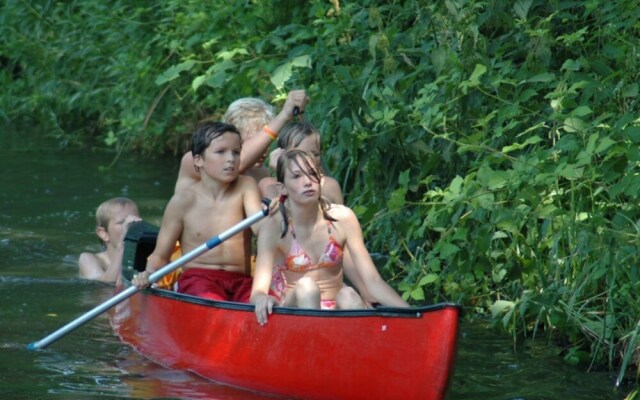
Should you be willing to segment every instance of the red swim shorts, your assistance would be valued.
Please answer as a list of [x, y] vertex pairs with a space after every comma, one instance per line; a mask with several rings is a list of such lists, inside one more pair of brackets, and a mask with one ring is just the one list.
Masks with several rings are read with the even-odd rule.
[[250, 298], [252, 286], [253, 278], [242, 273], [200, 268], [186, 268], [178, 280], [178, 292], [192, 295], [214, 300], [221, 300], [248, 303]]

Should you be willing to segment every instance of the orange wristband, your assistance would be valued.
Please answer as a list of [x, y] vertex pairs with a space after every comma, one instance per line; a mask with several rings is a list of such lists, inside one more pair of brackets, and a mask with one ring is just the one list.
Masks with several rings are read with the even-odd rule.
[[271, 129], [266, 125], [263, 126], [263, 131], [270, 137], [272, 141], [275, 141], [277, 139], [278, 135], [278, 133], [277, 133]]

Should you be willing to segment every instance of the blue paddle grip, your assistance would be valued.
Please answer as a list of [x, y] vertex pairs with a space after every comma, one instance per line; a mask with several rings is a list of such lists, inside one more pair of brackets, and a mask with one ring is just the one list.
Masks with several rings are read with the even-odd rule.
[[223, 242], [222, 241], [219, 236], [217, 236], [211, 239], [206, 242], [206, 245], [208, 249], [211, 249], [216, 246]]

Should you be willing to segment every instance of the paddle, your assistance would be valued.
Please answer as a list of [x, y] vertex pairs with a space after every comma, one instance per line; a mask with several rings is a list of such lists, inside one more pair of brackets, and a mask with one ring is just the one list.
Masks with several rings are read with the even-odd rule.
[[[269, 214], [269, 206], [270, 200], [264, 198], [263, 201], [267, 207], [261, 211], [246, 219], [217, 236], [210, 239], [205, 243], [153, 273], [148, 277], [151, 284], [160, 279], [164, 276], [190, 261], [198, 257], [207, 251], [215, 247], [227, 239], [241, 232], [249, 227]], [[51, 334], [40, 340], [29, 344], [26, 349], [32, 350], [44, 348], [82, 325], [138, 292], [145, 289], [140, 289], [135, 286], [131, 286], [110, 299], [92, 309]]]

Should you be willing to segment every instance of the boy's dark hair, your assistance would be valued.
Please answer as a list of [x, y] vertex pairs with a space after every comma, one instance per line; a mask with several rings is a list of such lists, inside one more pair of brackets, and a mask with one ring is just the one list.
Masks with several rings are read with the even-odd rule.
[[192, 156], [202, 155], [211, 142], [213, 140], [227, 132], [237, 133], [242, 142], [242, 138], [237, 128], [233, 125], [221, 122], [207, 122], [200, 125], [196, 130], [192, 137], [191, 146]]

